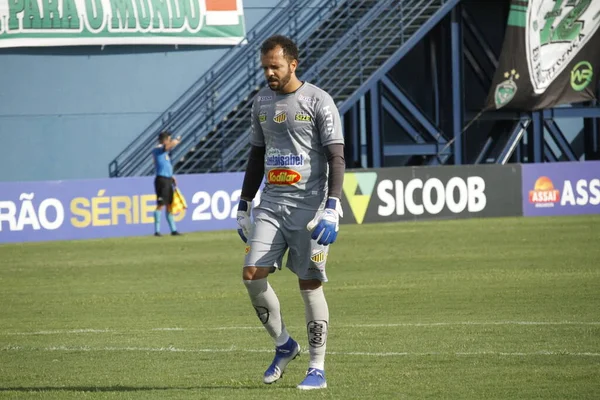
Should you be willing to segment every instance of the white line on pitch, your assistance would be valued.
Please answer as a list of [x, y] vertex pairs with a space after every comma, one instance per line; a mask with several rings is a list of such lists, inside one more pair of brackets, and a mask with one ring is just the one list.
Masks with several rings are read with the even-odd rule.
[[489, 321], [487, 322], [466, 321], [462, 322], [443, 322], [421, 323], [399, 323], [377, 324], [346, 325], [340, 325], [340, 327], [420, 327], [452, 326], [490, 326], [497, 325], [495, 326], [504, 325], [529, 325], [533, 326], [540, 325], [544, 326], [557, 325], [600, 325], [600, 322], [587, 322], [565, 321], [558, 321], [554, 322], [550, 321]]
[[[496, 326], [511, 325], [534, 326], [557, 326], [566, 325], [579, 326], [600, 326], [600, 322], [594, 321], [589, 322], [575, 321], [486, 321], [481, 322], [473, 321], [465, 321], [461, 322], [400, 323], [376, 324], [347, 324], [333, 325], [334, 328], [384, 328], [407, 327], [433, 327], [456, 326]], [[123, 334], [135, 332], [170, 331], [237, 330], [260, 330], [265, 329], [261, 326], [236, 326], [187, 328], [175, 327], [154, 328], [143, 330], [133, 329], [133, 330], [91, 329], [55, 330], [46, 330], [27, 332], [0, 332], [0, 335], [12, 336], [13, 335], [44, 335], [67, 334], [102, 333], [119, 333]]]
[[74, 329], [72, 330], [45, 330], [29, 332], [0, 332], [0, 335], [45, 335], [66, 334], [72, 334], [95, 333], [109, 333], [117, 331], [106, 329]]
[[[146, 347], [110, 347], [94, 348], [85, 346], [81, 347], [56, 346], [40, 348], [33, 347], [7, 346], [0, 349], [0, 351], [42, 351], [53, 352], [57, 351], [72, 352], [163, 352], [186, 353], [272, 353], [273, 349], [239, 349], [234, 347], [217, 349], [183, 349], [170, 346], [154, 348]], [[586, 352], [550, 351], [526, 352], [495, 352], [491, 351], [473, 352], [342, 352], [332, 351], [327, 353], [329, 355], [352, 356], [383, 357], [422, 356], [497, 356], [514, 357], [537, 356], [565, 356], [588, 357], [600, 357], [600, 353]]]

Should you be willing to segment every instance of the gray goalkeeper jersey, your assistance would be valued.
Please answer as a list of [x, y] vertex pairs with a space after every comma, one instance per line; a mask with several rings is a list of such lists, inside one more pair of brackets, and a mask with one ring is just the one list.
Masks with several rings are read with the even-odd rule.
[[261, 198], [267, 201], [305, 209], [317, 209], [326, 201], [328, 176], [328, 165], [323, 146], [344, 143], [339, 112], [331, 96], [321, 89], [305, 81], [298, 90], [289, 94], [278, 94], [267, 87], [259, 91], [254, 100], [252, 108], [252, 131], [250, 141], [252, 145], [265, 147], [266, 151], [264, 163], [265, 169], [265, 185]]

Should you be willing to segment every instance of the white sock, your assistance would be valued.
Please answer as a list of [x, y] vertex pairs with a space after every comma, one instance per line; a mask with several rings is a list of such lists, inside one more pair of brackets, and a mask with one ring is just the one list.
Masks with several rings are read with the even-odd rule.
[[305, 314], [306, 318], [310, 360], [309, 363], [309, 368], [316, 368], [324, 371], [325, 354], [329, 320], [329, 312], [327, 303], [324, 294], [322, 286], [313, 290], [300, 290], [305, 304]]
[[279, 301], [274, 291], [268, 282], [266, 278], [255, 280], [243, 280], [257, 315], [274, 341], [276, 346], [284, 345], [289, 339], [289, 335], [285, 327], [281, 314]]

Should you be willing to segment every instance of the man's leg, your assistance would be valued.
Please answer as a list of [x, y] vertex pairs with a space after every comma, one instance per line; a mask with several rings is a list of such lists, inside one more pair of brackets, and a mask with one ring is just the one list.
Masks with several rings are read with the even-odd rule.
[[305, 314], [310, 357], [307, 375], [298, 388], [305, 390], [327, 388], [324, 370], [327, 337], [328, 333], [329, 319], [329, 309], [324, 294], [322, 284], [320, 280], [299, 280], [300, 291], [305, 305]]
[[154, 228], [155, 236], [160, 236], [160, 223], [161, 211], [163, 206], [158, 204], [154, 212]]
[[327, 281], [325, 266], [329, 248], [321, 245], [311, 239], [310, 234], [306, 229], [306, 225], [314, 216], [314, 211], [298, 209], [290, 210], [291, 217], [285, 229], [286, 238], [290, 245], [287, 267], [293, 271], [298, 277], [301, 295], [305, 305], [305, 314], [310, 358], [306, 378], [298, 385], [298, 389], [321, 389], [327, 387], [324, 369], [326, 345], [329, 322], [329, 309], [323, 292], [322, 283]]
[[173, 183], [172, 179], [169, 179], [165, 189], [164, 199], [165, 203], [169, 205], [166, 211], [166, 217], [169, 227], [170, 231], [172, 235], [178, 235], [179, 233], [177, 230], [173, 214], [170, 211], [171, 204], [173, 203], [174, 195]]
[[165, 201], [167, 196], [167, 189], [166, 182], [165, 178], [156, 175], [154, 182], [155, 191], [157, 198], [156, 202], [157, 206], [154, 212], [154, 236], [161, 236], [160, 230], [160, 226], [162, 209], [166, 203]]
[[173, 214], [167, 210], [166, 216], [169, 227], [172, 234], [177, 233], [176, 225], [175, 222]]
[[243, 273], [243, 279], [253, 306], [260, 320], [273, 340], [276, 346], [281, 346], [287, 343], [290, 337], [286, 329], [281, 315], [279, 299], [267, 279], [271, 268], [259, 267], [245, 267]]
[[274, 212], [258, 209], [254, 209], [254, 228], [248, 240], [247, 252], [243, 272], [243, 281], [246, 287], [252, 304], [259, 319], [275, 343], [275, 356], [271, 364], [264, 373], [263, 382], [269, 384], [274, 382], [281, 378], [288, 363], [298, 355], [300, 347], [289, 335], [285, 327], [281, 313], [280, 304], [277, 296], [267, 280], [268, 275], [280, 265], [287, 246], [279, 229], [279, 220]]

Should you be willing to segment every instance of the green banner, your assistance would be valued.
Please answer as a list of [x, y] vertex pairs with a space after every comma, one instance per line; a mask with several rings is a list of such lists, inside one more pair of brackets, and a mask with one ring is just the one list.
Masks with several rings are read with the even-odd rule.
[[0, 48], [19, 47], [76, 46], [93, 45], [143, 45], [156, 44], [191, 45], [237, 45], [245, 35], [244, 19], [242, 0], [0, 0]]
[[512, 0], [502, 52], [487, 100], [486, 109], [494, 109], [535, 110], [559, 105], [594, 100], [600, 69], [600, 0]]

